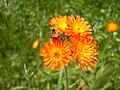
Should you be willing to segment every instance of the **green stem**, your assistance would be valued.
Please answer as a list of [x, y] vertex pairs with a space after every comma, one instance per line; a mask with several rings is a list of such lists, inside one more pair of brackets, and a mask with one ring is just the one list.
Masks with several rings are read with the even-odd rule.
[[60, 90], [60, 85], [61, 87], [60, 83], [61, 85], [62, 73], [63, 69], [61, 69], [59, 75], [58, 87], [57, 90]]
[[65, 86], [66, 90], [68, 90], [68, 76], [67, 67], [65, 67], [65, 78], [66, 84], [65, 82], [66, 86], [65, 84], [66, 88]]

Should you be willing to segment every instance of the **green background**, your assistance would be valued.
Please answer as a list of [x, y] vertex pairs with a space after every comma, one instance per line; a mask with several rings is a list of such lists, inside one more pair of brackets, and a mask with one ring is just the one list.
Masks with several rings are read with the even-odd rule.
[[[84, 18], [92, 26], [94, 39], [96, 40], [98, 46], [100, 46], [99, 50], [98, 61], [97, 66], [90, 71], [83, 71], [80, 67], [77, 62], [74, 64], [73, 59], [68, 67], [69, 90], [120, 90], [120, 28], [117, 32], [110, 33], [107, 31], [106, 26], [108, 22], [113, 21], [117, 22], [120, 26], [120, 0], [0, 0], [0, 90], [57, 90], [57, 89], [61, 90], [65, 89], [64, 69], [63, 69], [61, 81], [60, 82], [59, 71], [52, 71], [48, 68], [43, 65], [42, 57], [39, 57], [39, 48], [43, 46], [44, 42], [49, 42], [50, 34], [50, 27], [48, 23], [51, 18], [56, 16], [63, 15], [78, 15]], [[37, 39], [39, 39], [40, 45], [38, 49], [34, 50], [32, 47], [33, 42]], [[59, 82], [61, 84], [58, 84], [58, 80]], [[87, 88], [88, 89], [82, 89]]]

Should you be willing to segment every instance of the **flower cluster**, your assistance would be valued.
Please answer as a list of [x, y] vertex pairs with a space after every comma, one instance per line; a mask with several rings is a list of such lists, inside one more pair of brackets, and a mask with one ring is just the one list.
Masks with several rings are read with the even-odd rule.
[[97, 60], [96, 56], [98, 53], [97, 48], [98, 50], [98, 46], [96, 46], [96, 42], [93, 39], [91, 26], [87, 23], [89, 22], [84, 21], [84, 19], [79, 16], [74, 17], [73, 15], [69, 16], [60, 16], [53, 18], [49, 21], [49, 23], [51, 26], [52, 34], [50, 39], [50, 43], [45, 43], [43, 48], [40, 49], [40, 56], [43, 56], [44, 64], [52, 69], [55, 69], [60, 70], [60, 68], [68, 65], [72, 57], [74, 58], [74, 61], [78, 61], [79, 65], [85, 70], [90, 70], [92, 65], [93, 67], [95, 66], [98, 59]]
[[66, 17], [68, 16], [61, 16], [54, 18], [51, 19], [49, 23], [51, 25], [51, 29], [55, 29], [56, 30], [62, 34], [66, 34], [64, 35], [69, 36], [80, 33], [80, 34], [84, 35], [85, 34], [91, 34], [92, 29], [90, 28], [91, 26], [87, 24], [89, 23], [83, 20], [85, 19], [81, 18], [79, 17], [81, 16], [76, 16], [76, 18], [72, 15], [70, 16]]

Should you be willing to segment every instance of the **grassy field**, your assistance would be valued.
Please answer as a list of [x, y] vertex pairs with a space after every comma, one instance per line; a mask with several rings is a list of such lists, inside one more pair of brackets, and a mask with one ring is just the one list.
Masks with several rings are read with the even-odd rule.
[[[98, 46], [100, 46], [99, 50], [98, 61], [97, 66], [90, 71], [83, 71], [77, 63], [72, 64], [72, 60], [68, 68], [68, 74], [69, 90], [120, 90], [120, 34], [120, 29], [115, 32], [108, 32], [106, 28], [107, 23], [111, 21], [115, 21], [120, 26], [120, 0], [0, 0], [0, 90], [57, 90], [57, 89], [61, 90], [65, 90], [65, 84], [64, 77], [65, 79], [64, 70], [63, 70], [61, 78], [59, 75], [60, 71], [52, 71], [48, 68], [43, 65], [42, 57], [39, 57], [40, 47], [43, 47], [44, 42], [48, 42], [50, 37], [50, 27], [48, 23], [51, 18], [56, 16], [63, 15], [78, 15], [84, 18], [92, 26], [94, 39], [96, 40]], [[32, 46], [33, 42], [37, 39], [40, 41], [40, 45], [38, 49], [33, 49]]]

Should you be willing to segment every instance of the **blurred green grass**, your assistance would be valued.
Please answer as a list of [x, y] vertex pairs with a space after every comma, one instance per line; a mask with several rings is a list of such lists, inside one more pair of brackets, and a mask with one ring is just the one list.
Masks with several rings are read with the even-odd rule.
[[[116, 21], [120, 26], [120, 0], [28, 0], [0, 0], [0, 90], [56, 90], [58, 86], [59, 72], [57, 71], [52, 71], [44, 66], [41, 57], [39, 57], [39, 50], [33, 50], [32, 47], [33, 42], [37, 39], [41, 40], [39, 48], [42, 47], [43, 43], [49, 41], [50, 34], [50, 30], [48, 22], [53, 17], [60, 15], [79, 15], [85, 18], [85, 20], [89, 22], [93, 29], [93, 34], [98, 46], [100, 46], [99, 51], [100, 54], [98, 56], [99, 60], [97, 66], [91, 71], [82, 71], [80, 67], [79, 67], [77, 63], [73, 64], [72, 60], [68, 68], [69, 77], [69, 82], [70, 90], [78, 90], [83, 87], [87, 86], [88, 90], [120, 90], [120, 71], [119, 73], [120, 67], [120, 29], [114, 33], [110, 33], [106, 30], [106, 26], [108, 22], [112, 21]], [[64, 71], [63, 76], [60, 87], [61, 90], [64, 90]]]

